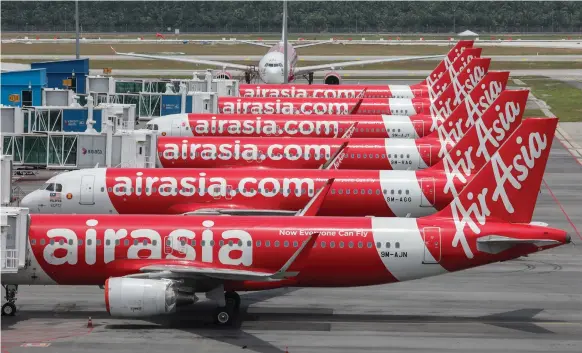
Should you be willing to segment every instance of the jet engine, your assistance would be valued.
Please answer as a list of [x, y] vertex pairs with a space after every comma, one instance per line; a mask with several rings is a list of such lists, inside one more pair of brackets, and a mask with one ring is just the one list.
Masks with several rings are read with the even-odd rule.
[[220, 79], [231, 80], [232, 78], [232, 74], [226, 71], [222, 71], [218, 73], [217, 73], [214, 78], [216, 79]]
[[333, 71], [328, 73], [327, 73], [324, 78], [324, 84], [333, 85], [339, 85], [341, 82], [341, 77], [337, 72]]
[[126, 278], [114, 277], [106, 280], [105, 285], [105, 302], [108, 313], [113, 316], [126, 317], [144, 317], [162, 314], [169, 314], [175, 312], [177, 306], [192, 304], [197, 301], [197, 297], [192, 294], [187, 295], [179, 291], [177, 283], [171, 280], [163, 279], [158, 280], [150, 279]]

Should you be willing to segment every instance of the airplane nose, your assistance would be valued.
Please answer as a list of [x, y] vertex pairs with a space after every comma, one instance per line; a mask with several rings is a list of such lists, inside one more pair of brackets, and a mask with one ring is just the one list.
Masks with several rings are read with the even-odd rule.
[[37, 206], [35, 192], [32, 192], [25, 196], [24, 197], [20, 202], [20, 207], [27, 208], [29, 208], [30, 212], [32, 212], [36, 211]]

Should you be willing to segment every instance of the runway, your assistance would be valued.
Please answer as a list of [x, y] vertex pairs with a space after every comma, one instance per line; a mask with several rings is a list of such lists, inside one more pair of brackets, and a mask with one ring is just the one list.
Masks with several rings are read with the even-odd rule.
[[[488, 55], [493, 61], [510, 62], [582, 62], [582, 55]], [[179, 52], [163, 52], [153, 51], [149, 54], [164, 56], [173, 56], [188, 59], [194, 59], [224, 61], [250, 61], [257, 62], [264, 56], [258, 55], [237, 56], [233, 55], [185, 55]], [[297, 61], [319, 61], [330, 62], [345, 61], [368, 60], [373, 60], [389, 58], [403, 58], [405, 59], [415, 57], [411, 55], [401, 56], [343, 55], [321, 55], [305, 56], [301, 55]], [[72, 60], [76, 58], [75, 55], [52, 55], [48, 54], [38, 55], [29, 55], [10, 54], [1, 56], [3, 60]], [[85, 55], [80, 58], [87, 58], [91, 60], [123, 61], [146, 60], [152, 60], [147, 58], [131, 57], [116, 55]], [[422, 61], [429, 61], [440, 62], [442, 58], [430, 58]]]
[[[289, 289], [243, 294], [243, 310], [235, 327], [217, 329], [210, 324], [213, 305], [208, 302], [200, 302], [176, 315], [147, 320], [112, 319], [105, 311], [103, 291], [96, 287], [21, 287], [17, 303], [20, 311], [16, 317], [2, 317], [3, 353], [30, 353], [31, 348], [21, 346], [33, 343], [45, 345], [41, 351], [47, 353], [100, 353], [106, 351], [126, 353], [158, 352], [226, 352], [243, 351], [268, 353], [275, 352], [303, 353], [360, 352], [504, 352], [582, 352], [582, 259], [581, 248], [582, 210], [579, 206], [582, 195], [582, 167], [556, 139], [552, 149], [541, 192], [538, 198], [534, 219], [569, 231], [577, 245], [569, 245], [516, 260], [494, 264], [462, 272], [408, 282], [380, 286], [343, 289]], [[92, 329], [85, 327], [90, 316], [94, 325]]]

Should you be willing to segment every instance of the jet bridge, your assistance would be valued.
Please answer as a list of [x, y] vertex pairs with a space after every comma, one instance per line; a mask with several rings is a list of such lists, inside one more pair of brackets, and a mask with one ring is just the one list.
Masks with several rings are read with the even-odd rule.
[[6, 207], [2, 207], [0, 211], [0, 226], [1, 230], [0, 245], [0, 274], [17, 273], [20, 269], [24, 269], [27, 265], [28, 224], [29, 220], [29, 210], [26, 208]]

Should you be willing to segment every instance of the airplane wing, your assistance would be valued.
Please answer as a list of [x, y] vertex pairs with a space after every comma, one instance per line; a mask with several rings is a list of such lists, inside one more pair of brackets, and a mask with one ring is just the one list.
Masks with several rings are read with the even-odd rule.
[[204, 65], [215, 66], [222, 69], [231, 68], [241, 70], [248, 70], [250, 67], [246, 65], [235, 64], [233, 63], [224, 62], [209, 60], [196, 59], [186, 58], [182, 58], [179, 56], [172, 56], [174, 57], [166, 56], [160, 56], [145, 54], [131, 53], [127, 53], [117, 52], [112, 46], [111, 48], [116, 55], [146, 58], [156, 60], [165, 60], [183, 62], [195, 64]]
[[342, 69], [346, 67], [355, 66], [361, 66], [374, 64], [381, 63], [392, 62], [396, 62], [408, 60], [419, 60], [437, 58], [443, 58], [447, 55], [433, 55], [431, 56], [405, 57], [366, 60], [343, 62], [332, 63], [317, 65], [301, 67], [296, 67], [294, 71], [295, 75], [305, 74], [311, 72], [325, 70], [331, 70]]
[[230, 269], [201, 266], [195, 266], [168, 264], [159, 264], [147, 266], [140, 268], [142, 273], [125, 276], [136, 278], [164, 278], [173, 277], [207, 279], [233, 280], [240, 281], [276, 281], [295, 276], [299, 273], [297, 272], [286, 272], [298, 259], [305, 257], [308, 250], [312, 248], [320, 233], [312, 233], [308, 239], [303, 241], [299, 247], [295, 252], [278, 271], [274, 272], [253, 271], [247, 270]]
[[238, 40], [237, 38], [236, 42], [238, 42], [251, 45], [259, 46], [264, 47], [270, 48], [274, 45], [269, 45], [265, 43], [261, 42], [252, 41], [242, 40]]
[[332, 40], [326, 40], [328, 41], [313, 42], [304, 44], [294, 45], [295, 50], [296, 49], [312, 46], [325, 44], [329, 44], [333, 42]]

